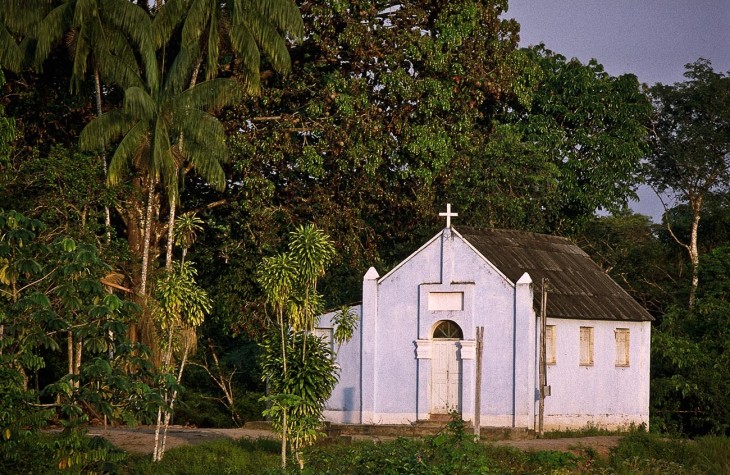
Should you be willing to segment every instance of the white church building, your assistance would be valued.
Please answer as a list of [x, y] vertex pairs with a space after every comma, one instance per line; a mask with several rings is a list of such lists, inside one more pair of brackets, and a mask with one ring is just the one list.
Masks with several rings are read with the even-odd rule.
[[[409, 424], [419, 420], [436, 419], [456, 410], [465, 421], [474, 421], [478, 410], [480, 426], [537, 429], [540, 412], [540, 367], [544, 368], [546, 387], [542, 414], [545, 430], [592, 426], [618, 428], [649, 423], [649, 383], [651, 316], [578, 247], [567, 238], [510, 230], [484, 229], [450, 226], [451, 210], [447, 210], [447, 227], [381, 278], [373, 267], [364, 275], [362, 304], [352, 309], [360, 316], [357, 334], [338, 350], [339, 382], [326, 406], [325, 418], [331, 422], [349, 424]], [[483, 327], [481, 378], [477, 377], [477, 327]], [[321, 316], [318, 333], [332, 332], [331, 314]], [[543, 281], [547, 280], [546, 317], [542, 322]], [[543, 364], [540, 359], [543, 326], [545, 354]]]

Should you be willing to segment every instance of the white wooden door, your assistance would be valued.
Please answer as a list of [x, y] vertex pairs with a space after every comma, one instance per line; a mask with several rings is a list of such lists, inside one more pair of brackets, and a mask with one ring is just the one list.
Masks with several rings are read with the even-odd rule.
[[432, 358], [431, 362], [432, 366], [431, 383], [431, 414], [448, 414], [450, 410], [460, 411], [459, 403], [461, 383], [461, 367], [460, 362], [457, 358], [457, 341], [444, 341], [434, 340], [432, 348]]

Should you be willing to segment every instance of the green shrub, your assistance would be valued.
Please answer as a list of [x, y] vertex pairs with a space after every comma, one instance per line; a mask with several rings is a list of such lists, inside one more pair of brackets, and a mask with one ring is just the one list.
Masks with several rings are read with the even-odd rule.
[[259, 421], [263, 420], [263, 413], [266, 408], [266, 404], [261, 400], [264, 395], [263, 393], [255, 392], [246, 392], [235, 398], [235, 405], [236, 411], [242, 423], [253, 421]]
[[686, 439], [670, 439], [664, 438], [656, 434], [635, 432], [628, 435], [621, 440], [619, 444], [611, 453], [610, 458], [614, 466], [620, 466], [622, 461], [639, 459], [640, 460], [664, 460], [683, 463], [695, 457], [695, 452]]
[[7, 474], [25, 474], [90, 473], [119, 473], [121, 465], [127, 457], [126, 453], [118, 449], [106, 440], [100, 437], [88, 437], [85, 430], [71, 429], [55, 433], [31, 432], [14, 444], [12, 456], [3, 455], [0, 459], [0, 473]]
[[305, 454], [306, 464], [304, 473], [332, 475], [401, 474], [489, 474], [556, 473], [562, 470], [570, 474], [582, 459], [572, 454], [560, 452], [547, 452], [525, 453], [511, 447], [484, 445], [474, 441], [471, 435], [464, 433], [462, 426], [452, 421], [446, 431], [435, 436], [416, 439], [399, 438], [395, 440], [380, 443], [370, 442], [360, 442], [347, 445], [334, 445], [310, 448]]

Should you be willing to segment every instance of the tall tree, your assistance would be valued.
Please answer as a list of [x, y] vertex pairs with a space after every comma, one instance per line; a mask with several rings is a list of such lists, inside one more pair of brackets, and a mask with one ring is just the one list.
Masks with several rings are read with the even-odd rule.
[[[183, 51], [197, 52], [197, 57], [191, 74], [190, 87], [196, 84], [202, 63], [205, 58], [205, 79], [210, 80], [218, 75], [221, 46], [225, 39], [233, 54], [239, 58], [239, 76], [249, 93], [258, 93], [260, 89], [259, 72], [261, 59], [259, 49], [264, 51], [274, 69], [281, 73], [288, 73], [290, 69], [290, 59], [285, 39], [297, 39], [303, 35], [303, 23], [297, 7], [291, 0], [277, 0], [263, 3], [246, 0], [231, 0], [222, 2], [214, 0], [169, 0], [159, 8], [154, 20], [153, 33], [156, 48], [160, 48], [170, 41], [177, 27], [182, 23], [180, 44]], [[178, 197], [173, 196], [169, 203], [166, 268], [170, 269], [172, 261], [173, 231]], [[174, 172], [185, 174], [185, 168]]]
[[[286, 448], [289, 441], [302, 469], [301, 448], [312, 443], [316, 438], [324, 405], [336, 383], [336, 376], [332, 352], [312, 335], [317, 317], [323, 310], [323, 298], [317, 291], [317, 279], [323, 276], [335, 253], [334, 245], [325, 233], [313, 225], [299, 227], [289, 234], [289, 252], [263, 259], [257, 270], [257, 276], [268, 303], [276, 315], [276, 327], [268, 341], [263, 344], [264, 354], [264, 376], [271, 386], [272, 394], [269, 400], [274, 404], [268, 414], [273, 416], [275, 427], [282, 433], [282, 467], [286, 468]], [[299, 358], [287, 358], [292, 352]]]
[[[108, 182], [112, 185], [125, 181], [131, 181], [140, 195], [131, 196], [121, 212], [126, 225], [130, 247], [134, 255], [141, 257], [141, 269], [133, 279], [135, 291], [142, 299], [146, 298], [150, 251], [151, 245], [158, 242], [160, 229], [154, 217], [159, 211], [161, 191], [170, 199], [176, 199], [178, 191], [177, 168], [183, 166], [190, 167], [215, 188], [222, 189], [225, 185], [225, 178], [221, 164], [227, 160], [227, 151], [223, 127], [209, 111], [231, 104], [241, 97], [241, 88], [237, 82], [227, 79], [216, 79], [198, 84], [191, 88], [186, 88], [193, 58], [182, 50], [165, 74], [163, 84], [157, 84], [152, 77], [146, 87], [133, 86], [126, 90], [122, 107], [106, 113], [88, 124], [81, 133], [80, 144], [83, 149], [98, 150], [111, 143], [118, 143], [110, 162]], [[184, 135], [184, 146], [179, 139]]]
[[686, 66], [685, 81], [670, 86], [658, 84], [649, 90], [655, 109], [652, 142], [653, 149], [648, 161], [647, 173], [649, 181], [658, 193], [671, 193], [676, 201], [687, 204], [692, 212], [689, 240], [681, 240], [672, 230], [671, 216], [668, 212], [664, 218], [668, 231], [679, 245], [687, 251], [692, 270], [689, 306], [693, 305], [699, 282], [699, 265], [698, 232], [705, 202], [711, 195], [727, 193], [730, 180], [730, 77], [714, 71], [709, 60], [701, 59]]
[[169, 41], [175, 30], [181, 23], [181, 46], [202, 52], [193, 71], [196, 76], [205, 58], [205, 78], [209, 80], [217, 76], [220, 65], [220, 54], [222, 46], [228, 43], [232, 53], [240, 59], [241, 78], [246, 85], [249, 93], [259, 92], [260, 82], [261, 49], [274, 69], [281, 73], [289, 72], [291, 65], [286, 39], [294, 40], [303, 37], [304, 29], [301, 16], [295, 3], [291, 0], [274, 0], [266, 2], [247, 0], [167, 0], [154, 18], [154, 38], [157, 49]]
[[[150, 18], [146, 11], [126, 0], [100, 1], [65, 0], [46, 15], [40, 23], [35, 36], [36, 41], [34, 65], [40, 71], [55, 44], [65, 37], [73, 58], [71, 90], [77, 89], [90, 71], [94, 85], [95, 104], [97, 117], [103, 113], [102, 98], [102, 81], [124, 88], [131, 86], [143, 86], [136, 57], [138, 51], [147, 70], [147, 76], [156, 81], [154, 54], [150, 37]], [[110, 209], [105, 205], [105, 220], [107, 240], [110, 241]], [[105, 178], [107, 173], [107, 161], [103, 149], [100, 157]]]
[[[510, 158], [513, 168], [496, 176], [502, 181], [493, 180], [485, 184], [498, 187], [507, 196], [517, 195], [537, 219], [537, 223], [525, 223], [542, 231], [567, 232], [591, 220], [596, 208], [616, 212], [625, 207], [640, 179], [640, 161], [648, 152], [648, 129], [651, 107], [634, 75], [610, 76], [595, 59], [584, 64], [576, 59], [568, 60], [563, 56], [546, 49], [542, 45], [525, 51], [528, 60], [521, 82], [533, 91], [528, 101], [519, 100], [519, 95], [504, 103], [498, 120], [504, 124], [498, 130], [504, 138], [496, 134], [486, 150], [497, 149], [490, 157], [500, 166], [505, 156]], [[515, 186], [525, 183], [521, 190]]]

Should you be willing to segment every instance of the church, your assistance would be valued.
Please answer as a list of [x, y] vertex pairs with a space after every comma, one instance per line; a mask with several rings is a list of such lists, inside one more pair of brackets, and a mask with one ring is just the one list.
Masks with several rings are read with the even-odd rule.
[[[541, 422], [545, 430], [596, 427], [612, 429], [649, 424], [650, 315], [578, 247], [567, 238], [519, 231], [451, 226], [452, 211], [447, 206], [446, 227], [383, 277], [372, 267], [363, 277], [362, 304], [351, 309], [361, 317], [354, 338], [340, 347], [336, 357], [340, 372], [339, 381], [323, 413], [329, 422], [344, 424], [411, 424], [419, 420], [442, 419], [455, 410], [466, 421], [478, 421], [481, 426], [535, 430]], [[332, 332], [332, 313], [321, 316], [317, 332], [325, 337]]]

